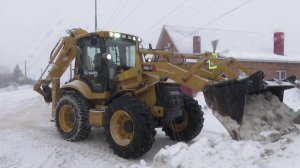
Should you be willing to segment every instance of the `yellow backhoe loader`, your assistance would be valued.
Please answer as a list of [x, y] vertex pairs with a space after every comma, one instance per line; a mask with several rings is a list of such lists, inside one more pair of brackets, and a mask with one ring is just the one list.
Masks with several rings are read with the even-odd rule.
[[[152, 146], [156, 132], [155, 128], [160, 127], [172, 140], [181, 141], [188, 141], [196, 137], [200, 132], [203, 126], [203, 113], [197, 101], [181, 92], [180, 85], [186, 86], [196, 91], [203, 91], [207, 105], [218, 112], [222, 116], [229, 116], [239, 124], [242, 120], [246, 95], [270, 92], [278, 96], [282, 101], [284, 90], [295, 87], [295, 77], [290, 77], [283, 81], [263, 81], [264, 75], [261, 71], [253, 73], [233, 58], [217, 58], [208, 53], [198, 55], [180, 54], [162, 50], [144, 49], [140, 46], [141, 41], [140, 37], [118, 32], [104, 31], [89, 33], [81, 28], [68, 31], [69, 36], [63, 37], [56, 45], [51, 53], [49, 64], [40, 78], [34, 86], [34, 90], [41, 94], [47, 103], [52, 103], [52, 114], [58, 131], [63, 138], [69, 141], [83, 140], [89, 136], [91, 127], [104, 127], [107, 141], [114, 153], [124, 158], [136, 158], [147, 152]], [[71, 80], [61, 86], [60, 78], [72, 62], [75, 61], [74, 74]], [[209, 70], [207, 64], [208, 60], [218, 67], [213, 70]], [[249, 76], [240, 79], [236, 72], [241, 71]], [[229, 131], [234, 138], [234, 133]], [[47, 71], [47, 75], [43, 77]]]

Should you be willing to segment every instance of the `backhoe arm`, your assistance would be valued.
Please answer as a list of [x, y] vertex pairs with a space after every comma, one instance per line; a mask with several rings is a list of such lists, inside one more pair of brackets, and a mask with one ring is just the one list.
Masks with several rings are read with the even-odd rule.
[[[181, 84], [191, 88], [196, 91], [202, 91], [205, 86], [211, 85], [215, 82], [219, 82], [228, 80], [233, 79], [238, 79], [239, 77], [235, 70], [239, 70], [243, 71], [246, 75], [251, 75], [252, 73], [249, 69], [244, 66], [235, 59], [233, 58], [227, 58], [219, 59], [212, 56], [212, 53], [206, 53], [198, 55], [186, 54], [180, 54], [174, 53], [170, 51], [158, 50], [140, 49], [140, 53], [145, 54], [151, 54], [160, 56], [161, 59], [157, 62], [147, 62], [142, 65], [153, 66], [155, 67], [155, 72], [152, 71], [151, 73], [158, 74], [161, 76], [166, 77], [175, 81]], [[208, 59], [216, 65], [217, 65], [217, 69], [213, 70], [208, 70], [207, 65]], [[176, 60], [182, 60], [182, 63], [179, 65], [175, 65], [169, 62]], [[194, 63], [183, 62], [188, 59]]]
[[[55, 47], [52, 52], [48, 64], [43, 73], [37, 82], [36, 82], [34, 86], [34, 90], [36, 91], [44, 97], [46, 102], [51, 102], [53, 98], [51, 98], [51, 93], [54, 97], [53, 93], [58, 96], [59, 92], [59, 88], [60, 78], [77, 55], [77, 49], [76, 45], [77, 39], [79, 39], [82, 35], [87, 33], [87, 32], [81, 29], [74, 29], [70, 31], [69, 32], [70, 36], [65, 37], [60, 40]], [[49, 70], [47, 75], [44, 79], [43, 76], [50, 66], [51, 65], [52, 65], [50, 70]], [[52, 82], [52, 91], [49, 86]]]
[[[152, 62], [147, 62], [142, 65], [151, 70], [144, 72], [159, 76], [165, 79], [171, 79], [196, 91], [203, 91], [206, 103], [209, 107], [216, 111], [223, 116], [229, 116], [239, 124], [241, 123], [244, 112], [244, 106], [247, 95], [258, 94], [269, 92], [275, 95], [282, 101], [283, 99], [284, 90], [292, 88], [296, 86], [295, 82], [296, 78], [294, 75], [283, 80], [270, 80], [268, 81], [264, 80], [264, 72], [260, 71], [253, 73], [246, 67], [233, 58], [217, 58], [213, 57], [212, 53], [206, 53], [198, 55], [186, 54], [180, 54], [162, 50], [140, 49], [140, 53], [144, 55], [150, 54], [155, 56], [157, 59]], [[216, 69], [209, 70], [207, 64], [208, 59], [215, 65]], [[240, 71], [244, 72], [248, 76], [241, 78], [238, 76]], [[171, 64], [170, 62], [176, 62], [178, 65]], [[223, 123], [226, 129], [226, 124]]]

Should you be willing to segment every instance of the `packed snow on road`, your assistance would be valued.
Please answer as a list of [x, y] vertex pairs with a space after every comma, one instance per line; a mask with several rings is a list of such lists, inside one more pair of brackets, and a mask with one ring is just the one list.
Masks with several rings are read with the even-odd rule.
[[[51, 120], [50, 112], [51, 104], [46, 104], [41, 96], [40, 96], [33, 91], [31, 86], [23, 86], [21, 87], [11, 87], [0, 90], [0, 167], [114, 167], [167, 167], [226, 167], [224, 168], [241, 167], [247, 168], [258, 167], [296, 167], [300, 166], [300, 137], [298, 131], [299, 127], [296, 123], [287, 125], [288, 128], [278, 128], [276, 122], [273, 117], [263, 120], [255, 120], [257, 124], [262, 124], [262, 129], [258, 131], [252, 128], [250, 134], [247, 134], [243, 140], [239, 141], [232, 140], [227, 132], [212, 114], [211, 110], [205, 105], [202, 93], [198, 94], [196, 98], [202, 106], [205, 113], [205, 123], [201, 134], [189, 143], [175, 142], [168, 139], [160, 129], [157, 130], [156, 140], [151, 150], [140, 158], [127, 160], [114, 155], [105, 140], [104, 129], [92, 129], [92, 135], [87, 139], [80, 142], [70, 142], [63, 140], [57, 132], [55, 125]], [[251, 110], [255, 112], [274, 106], [269, 112], [276, 112], [278, 117], [285, 121], [295, 114], [299, 113], [300, 89], [292, 89], [286, 91], [284, 102], [285, 104], [275, 106], [271, 104], [258, 107], [247, 106], [247, 111]], [[269, 97], [273, 101], [278, 102]]]

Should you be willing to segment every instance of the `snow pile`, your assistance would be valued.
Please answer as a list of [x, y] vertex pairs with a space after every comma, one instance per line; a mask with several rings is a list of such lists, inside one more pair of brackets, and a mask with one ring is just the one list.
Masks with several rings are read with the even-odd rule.
[[184, 143], [178, 143], [172, 146], [168, 146], [160, 150], [154, 157], [152, 167], [155, 168], [198, 168], [217, 167], [230, 168], [234, 167], [253, 168], [266, 167], [268, 168], [281, 167], [272, 163], [275, 161], [280, 160], [282, 163], [278, 165], [282, 165], [284, 162], [286, 167], [298, 167], [294, 165], [299, 164], [299, 151], [295, 150], [300, 148], [295, 146], [300, 143], [300, 139], [291, 134], [285, 136], [280, 140], [273, 143], [262, 143], [258, 141], [237, 141], [214, 136], [209, 136], [203, 137], [193, 144], [189, 146]]
[[[270, 93], [248, 96], [245, 105], [245, 112], [242, 125], [239, 130], [242, 141], [237, 141], [233, 140], [228, 136], [221, 136], [216, 133], [212, 134], [206, 131], [206, 127], [194, 143], [188, 144], [180, 142], [171, 146], [167, 146], [159, 151], [154, 157], [152, 167], [155, 168], [175, 168], [179, 167], [183, 168], [220, 167], [230, 168], [235, 167], [252, 168], [265, 167], [269, 168], [280, 167], [284, 165], [288, 167], [298, 167], [299, 163], [299, 152], [293, 148], [299, 149], [296, 144], [300, 144], [300, 140], [298, 130], [292, 121], [295, 115], [294, 110], [290, 108], [284, 103], [280, 102], [278, 98]], [[286, 96], [291, 97], [299, 90], [291, 89], [291, 92], [287, 93]], [[278, 164], [273, 164], [274, 160]], [[197, 99], [202, 100], [201, 98], [197, 97]]]
[[281, 135], [286, 134], [297, 129], [293, 125], [293, 119], [295, 114], [293, 109], [289, 108], [288, 106], [281, 102], [279, 100], [276, 96], [270, 93], [265, 93], [267, 94], [263, 94], [247, 96], [244, 114], [241, 126], [239, 129], [241, 139], [250, 140], [248, 139], [257, 140], [268, 140], [275, 141], [279, 139]]
[[230, 140], [225, 140], [221, 138], [210, 138], [204, 137], [190, 146], [184, 143], [178, 143], [175, 145], [162, 149], [156, 154], [154, 158], [152, 168], [172, 168], [181, 167], [185, 168], [190, 167], [204, 168], [209, 167], [221, 167], [225, 168], [238, 167], [257, 167], [256, 164], [260, 164], [257, 161], [261, 159], [264, 150], [261, 144], [257, 142], [241, 142]]
[[[279, 101], [277, 97], [269, 93], [264, 94], [248, 96], [246, 101], [244, 118], [242, 127], [240, 129], [242, 140], [238, 141], [232, 140], [229, 136], [225, 136], [213, 129], [217, 123], [211, 124], [209, 127], [205, 124], [201, 134], [193, 142], [188, 144], [180, 142], [174, 145], [163, 148], [154, 156], [152, 167], [155, 168], [178, 168], [176, 167], [187, 168], [216, 167], [233, 167], [256, 168], [261, 167], [272, 168], [285, 166], [288, 167], [295, 167], [300, 164], [299, 159], [299, 148], [300, 140], [298, 132], [292, 121], [295, 115], [294, 110], [289, 108], [286, 104]], [[290, 100], [289, 103], [296, 104], [295, 99], [289, 99], [299, 91], [295, 89], [291, 89], [284, 95]], [[205, 113], [206, 123], [211, 121], [207, 116], [214, 116], [205, 107]], [[196, 97], [203, 103], [202, 93]], [[299, 110], [292, 106], [295, 110]], [[140, 166], [143, 167], [142, 163]]]
[[174, 158], [169, 156], [176, 156], [180, 158], [184, 158], [184, 157], [187, 153], [189, 150], [189, 148], [187, 144], [180, 142], [171, 147], [167, 146], [166, 148], [162, 149], [156, 154], [154, 158], [153, 167], [155, 167], [159, 168], [159, 167], [163, 168], [174, 167], [178, 167], [178, 165], [181, 165], [183, 160], [186, 160], [184, 159], [172, 159]]

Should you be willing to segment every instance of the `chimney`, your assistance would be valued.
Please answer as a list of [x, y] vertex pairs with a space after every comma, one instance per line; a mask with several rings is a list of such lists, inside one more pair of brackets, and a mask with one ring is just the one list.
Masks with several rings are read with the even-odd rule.
[[274, 53], [278, 55], [284, 55], [284, 33], [282, 32], [275, 32], [274, 35]]
[[193, 53], [201, 53], [201, 40], [200, 36], [194, 36], [193, 39]]

